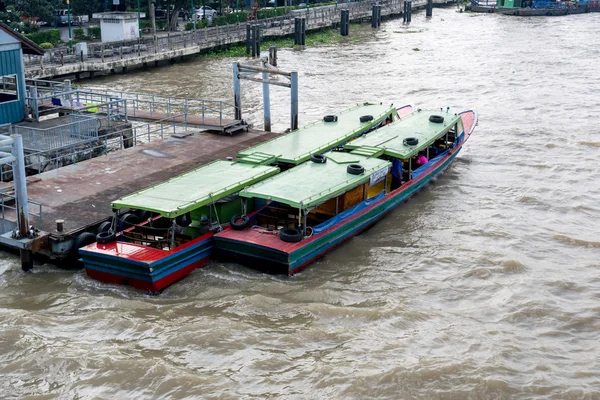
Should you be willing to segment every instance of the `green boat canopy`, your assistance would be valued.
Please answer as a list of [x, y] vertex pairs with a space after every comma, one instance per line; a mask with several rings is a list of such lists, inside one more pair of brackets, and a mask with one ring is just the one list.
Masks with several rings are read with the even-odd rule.
[[155, 212], [169, 218], [174, 218], [220, 199], [279, 172], [279, 167], [244, 164], [227, 161], [216, 161], [202, 167], [173, 178], [163, 183], [131, 194], [112, 203], [112, 209], [128, 208]]
[[[353, 154], [361, 155], [371, 157], [377, 157], [383, 154], [401, 159], [405, 159], [411, 157], [429, 146], [444, 133], [452, 128], [461, 120], [460, 116], [455, 114], [438, 110], [421, 110], [407, 116], [400, 120], [388, 125], [346, 144], [343, 148], [351, 150]], [[411, 146], [403, 143], [405, 138], [418, 138], [418, 145]], [[444, 118], [442, 123], [431, 122], [429, 119], [432, 115], [442, 116]]]
[[[382, 177], [386, 174], [392, 164], [388, 161], [351, 154], [338, 152], [327, 153], [327, 162], [323, 163], [308, 162], [247, 188], [240, 192], [240, 196], [248, 198], [260, 198], [280, 202], [291, 206], [305, 209], [312, 207], [341, 194], [371, 179], [371, 175]], [[364, 169], [364, 173], [356, 176], [346, 171], [349, 164], [360, 164]]]
[[[337, 115], [337, 121], [333, 122], [318, 121], [287, 134], [259, 145], [244, 150], [238, 153], [237, 157], [248, 162], [259, 162], [256, 160], [272, 160], [269, 162], [282, 162], [297, 165], [308, 160], [312, 154], [325, 152], [342, 144], [355, 137], [362, 132], [369, 129], [378, 124], [395, 111], [395, 107], [391, 105], [373, 104], [363, 104], [344, 111]], [[367, 122], [360, 122], [360, 116], [372, 115], [373, 119]]]

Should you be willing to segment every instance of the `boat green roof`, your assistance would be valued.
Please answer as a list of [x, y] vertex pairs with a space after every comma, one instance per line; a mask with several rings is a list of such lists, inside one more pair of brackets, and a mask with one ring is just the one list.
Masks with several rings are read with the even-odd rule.
[[[391, 163], [385, 160], [338, 152], [327, 153], [327, 162], [323, 163], [308, 162], [247, 188], [240, 192], [240, 196], [250, 198], [259, 198], [276, 201], [295, 207], [309, 208], [345, 192], [352, 188], [370, 180], [370, 176], [376, 172], [387, 173]], [[347, 172], [348, 164], [361, 164], [365, 170], [363, 174], [354, 175]]]
[[216, 161], [202, 167], [173, 178], [163, 183], [134, 193], [124, 197], [112, 203], [112, 209], [129, 208], [159, 213], [166, 217], [173, 218], [237, 192], [248, 186], [279, 172], [279, 167], [245, 164], [228, 161]]
[[[320, 153], [330, 150], [346, 142], [365, 130], [379, 123], [395, 110], [394, 105], [374, 104], [359, 105], [337, 114], [338, 120], [334, 122], [326, 122], [320, 120], [272, 140], [244, 150], [238, 153], [237, 158], [246, 159], [258, 154], [261, 159], [268, 155], [276, 162], [282, 162], [296, 165], [308, 160], [311, 154]], [[373, 115], [373, 120], [364, 123], [360, 123], [360, 116]]]
[[[447, 131], [451, 128], [460, 120], [460, 116], [456, 114], [438, 110], [420, 110], [393, 123], [380, 128], [377, 130], [346, 144], [345, 149], [353, 150], [352, 153], [366, 156], [377, 157], [383, 154], [394, 157], [404, 159], [408, 158], [416, 154], [421, 150], [429, 146], [443, 133]], [[437, 115], [445, 117], [443, 123], [436, 123], [428, 121], [431, 115]], [[413, 137], [419, 140], [417, 145], [413, 146], [405, 145], [403, 140], [410, 137]]]

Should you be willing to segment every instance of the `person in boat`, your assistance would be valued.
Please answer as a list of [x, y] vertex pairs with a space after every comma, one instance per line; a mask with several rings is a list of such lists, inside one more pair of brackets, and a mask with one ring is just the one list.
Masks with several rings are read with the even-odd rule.
[[404, 168], [403, 170], [403, 168], [402, 161], [396, 158], [392, 158], [392, 175], [391, 190], [395, 190], [397, 188], [401, 186], [403, 179], [402, 180]]
[[417, 157], [416, 163], [417, 161], [417, 165], [421, 166], [426, 164], [428, 161], [427, 157], [422, 153]]

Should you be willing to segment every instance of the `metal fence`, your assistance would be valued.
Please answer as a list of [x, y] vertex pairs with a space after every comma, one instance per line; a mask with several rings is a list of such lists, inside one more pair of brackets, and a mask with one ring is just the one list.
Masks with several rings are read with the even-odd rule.
[[26, 126], [15, 125], [13, 128], [14, 133], [19, 134], [23, 137], [23, 146], [26, 151], [46, 150], [51, 150], [75, 144], [84, 140], [98, 138], [98, 132], [99, 122], [97, 118], [81, 115], [74, 115], [69, 115], [70, 123], [43, 129]]

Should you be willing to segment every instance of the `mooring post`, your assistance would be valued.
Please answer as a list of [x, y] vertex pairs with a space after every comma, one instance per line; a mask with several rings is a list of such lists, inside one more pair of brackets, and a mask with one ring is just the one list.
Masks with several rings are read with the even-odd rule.
[[251, 41], [251, 26], [250, 24], [246, 24], [246, 54], [249, 55], [251, 50], [250, 51]]
[[340, 34], [341, 36], [345, 36], [345, 10], [341, 10], [340, 13]]
[[256, 56], [256, 44], [255, 46], [256, 38], [256, 31], [255, 26], [252, 26], [251, 33], [251, 54], [253, 58]]
[[426, 13], [426, 17], [432, 17], [433, 0], [427, 0]]
[[234, 100], [235, 118], [237, 120], [242, 120], [241, 92], [241, 89], [239, 75], [239, 63], [232, 63], [233, 77]]
[[413, 1], [409, 0], [407, 2], [407, 22], [411, 23], [412, 13], [412, 2]]
[[290, 72], [291, 96], [291, 130], [295, 130], [298, 129], [298, 72]]
[[377, 5], [374, 4], [372, 7], [372, 15], [371, 20], [372, 24], [372, 28], [377, 28]]
[[255, 39], [256, 53], [257, 57], [260, 57], [260, 40], [261, 28], [259, 24], [256, 24], [255, 27], [256, 32], [255, 37], [256, 41]]
[[266, 64], [264, 60], [261, 62], [263, 70], [262, 74], [263, 86], [263, 97], [264, 119], [264, 130], [271, 133], [271, 128], [270, 105], [270, 96], [268, 80], [269, 76], [268, 72], [266, 70]]
[[[27, 194], [23, 144], [21, 135], [14, 134], [10, 136], [14, 139], [12, 153], [15, 158], [12, 164], [13, 170], [14, 188], [16, 203], [17, 223], [19, 234], [14, 236], [18, 239], [28, 236], [29, 226], [28, 198]], [[24, 271], [30, 271], [33, 267], [32, 251], [29, 249], [20, 249], [21, 261], [21, 266]]]
[[277, 65], [277, 47], [276, 45], [272, 45], [269, 49], [269, 62], [271, 65], [276, 67]]
[[347, 9], [345, 15], [345, 36], [349, 35], [349, 24], [350, 20], [349, 15], [349, 9]]
[[301, 27], [300, 18], [294, 18], [295, 27], [294, 30], [294, 44], [296, 45], [300, 45], [300, 33]]
[[382, 6], [380, 3], [377, 8], [377, 19], [378, 27], [380, 27], [382, 18], [381, 14]]
[[301, 45], [304, 46], [305, 46], [306, 36], [306, 19], [304, 18], [302, 18], [301, 23]]

